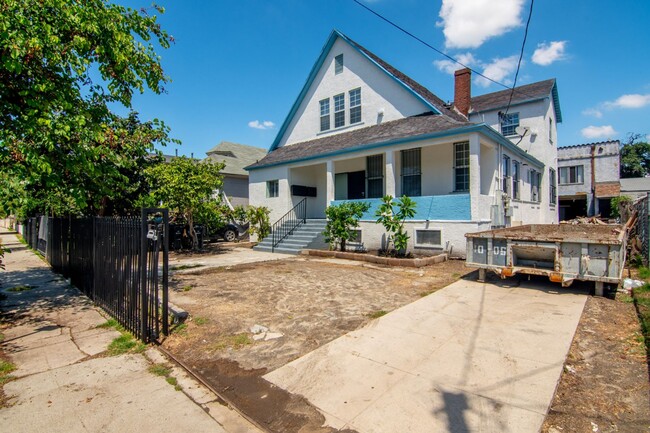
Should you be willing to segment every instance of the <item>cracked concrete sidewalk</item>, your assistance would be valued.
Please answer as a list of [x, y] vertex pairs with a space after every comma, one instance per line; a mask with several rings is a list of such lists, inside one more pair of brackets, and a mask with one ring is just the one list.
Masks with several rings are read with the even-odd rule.
[[[8, 399], [6, 407], [0, 408], [0, 423], [6, 431], [19, 432], [47, 431], [52, 432], [114, 432], [183, 431], [241, 433], [255, 433], [260, 431], [234, 411], [219, 403], [219, 398], [179, 368], [172, 365], [153, 346], [143, 354], [131, 354], [109, 357], [105, 352], [111, 341], [120, 335], [115, 329], [97, 327], [108, 320], [93, 305], [91, 301], [60, 276], [52, 272], [48, 265], [19, 241], [13, 233], [0, 227], [1, 243], [12, 251], [5, 255], [6, 271], [0, 271], [0, 289], [5, 299], [0, 299], [0, 331], [4, 337], [0, 346], [17, 368], [11, 375], [15, 378], [4, 385], [3, 390]], [[178, 387], [171, 386], [164, 377], [149, 373], [151, 364], [164, 364], [170, 369], [168, 376], [176, 379]]]

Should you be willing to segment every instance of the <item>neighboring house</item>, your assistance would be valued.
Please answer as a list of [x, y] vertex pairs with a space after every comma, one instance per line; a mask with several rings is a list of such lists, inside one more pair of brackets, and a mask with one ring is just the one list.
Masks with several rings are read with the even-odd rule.
[[611, 217], [611, 198], [619, 196], [621, 188], [620, 177], [620, 141], [612, 141], [583, 144], [558, 148], [558, 168], [560, 212], [559, 220], [567, 220], [582, 216], [590, 216], [599, 215], [603, 217]]
[[251, 204], [271, 208], [271, 222], [275, 221], [307, 197], [307, 219], [324, 219], [326, 206], [348, 200], [365, 200], [372, 206], [361, 221], [361, 239], [367, 249], [382, 247], [384, 229], [376, 221], [375, 211], [382, 195], [409, 196], [417, 202], [417, 214], [406, 224], [414, 252], [425, 254], [447, 249], [464, 256], [465, 233], [518, 224], [557, 222], [555, 174], [556, 164], [556, 124], [562, 121], [555, 79], [516, 88], [509, 106], [511, 92], [507, 90], [472, 98], [470, 70], [456, 71], [454, 105], [448, 105], [430, 91], [338, 31], [333, 31], [266, 156], [251, 166], [249, 187]]
[[646, 196], [650, 191], [650, 177], [643, 177], [639, 178], [620, 178], [620, 196], [627, 196], [633, 199], [637, 199]]
[[241, 205], [245, 206], [249, 204], [249, 192], [248, 185], [249, 173], [243, 168], [255, 163], [266, 155], [266, 151], [263, 149], [246, 145], [223, 141], [207, 152], [207, 158], [216, 162], [224, 162], [225, 166], [221, 172], [224, 175], [223, 180], [223, 190], [230, 200], [233, 206]]

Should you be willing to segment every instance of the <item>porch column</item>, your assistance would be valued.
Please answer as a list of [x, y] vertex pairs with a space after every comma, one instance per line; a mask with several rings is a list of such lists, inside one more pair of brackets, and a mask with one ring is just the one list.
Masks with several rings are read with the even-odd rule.
[[326, 207], [330, 205], [331, 201], [333, 201], [335, 197], [335, 182], [334, 163], [332, 160], [328, 160], [326, 164], [326, 204], [325, 202]]
[[480, 219], [480, 197], [481, 189], [480, 185], [481, 177], [479, 161], [480, 161], [480, 142], [478, 134], [475, 133], [470, 135], [469, 140], [469, 154], [470, 176], [470, 183], [469, 188], [471, 204], [471, 219], [475, 221]]
[[384, 195], [390, 195], [394, 197], [396, 196], [395, 166], [394, 155], [394, 151], [386, 151], [385, 154], [385, 191]]

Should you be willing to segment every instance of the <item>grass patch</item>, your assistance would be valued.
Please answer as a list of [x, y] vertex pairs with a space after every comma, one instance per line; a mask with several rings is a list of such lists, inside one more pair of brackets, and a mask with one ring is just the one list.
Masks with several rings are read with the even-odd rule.
[[38, 286], [24, 285], [20, 285], [22, 286], [17, 286], [7, 289], [8, 292], [22, 292], [31, 290], [37, 287]]
[[198, 326], [201, 326], [207, 324], [209, 320], [205, 317], [204, 317], [198, 316], [200, 317], [196, 317], [193, 319], [194, 323]]
[[638, 268], [638, 275], [640, 279], [646, 280], [650, 279], [650, 268], [644, 267], [643, 266]]
[[5, 376], [14, 371], [16, 368], [14, 364], [10, 362], [6, 361], [0, 359], [0, 377]]
[[183, 336], [187, 335], [187, 324], [185, 323], [180, 323], [171, 329], [170, 328], [170, 333], [173, 334], [177, 334]]
[[201, 267], [205, 265], [199, 264], [185, 264], [181, 265], [171, 266], [170, 269], [172, 271], [183, 270], [187, 269], [191, 269]]
[[384, 310], [377, 310], [367, 314], [367, 317], [374, 319], [381, 317], [387, 314], [388, 312]]
[[424, 291], [419, 293], [420, 298], [421, 297], [424, 297], [429, 295], [436, 291], [437, 290], [430, 290], [428, 291]]
[[139, 353], [143, 352], [146, 348], [145, 344], [135, 339], [132, 335], [127, 333], [123, 333], [120, 337], [118, 337], [111, 342], [108, 347], [108, 352], [110, 356], [115, 356], [127, 353]]
[[213, 349], [218, 351], [223, 350], [227, 348], [239, 349], [245, 346], [252, 344], [253, 342], [247, 333], [239, 333], [241, 334], [229, 335], [225, 335], [220, 337], [212, 346]]
[[187, 285], [181, 288], [183, 289], [180, 289], [184, 292], [187, 292], [191, 290], [192, 290], [193, 287], [191, 285]]
[[113, 318], [109, 318], [105, 323], [100, 324], [96, 326], [96, 328], [107, 329], [113, 328], [121, 332], [125, 331], [123, 327], [121, 326], [117, 320]]
[[166, 377], [170, 375], [171, 371], [171, 369], [162, 364], [152, 364], [148, 369], [149, 372], [157, 376], [162, 376]]

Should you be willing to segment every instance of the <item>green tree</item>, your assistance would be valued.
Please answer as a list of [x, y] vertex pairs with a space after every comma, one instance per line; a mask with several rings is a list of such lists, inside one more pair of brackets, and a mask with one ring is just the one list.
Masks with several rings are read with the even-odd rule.
[[[147, 89], [161, 94], [168, 79], [164, 74], [156, 48], [168, 48], [172, 39], [157, 23], [157, 18], [146, 10], [137, 11], [101, 0], [68, 1], [62, 0], [1, 0], [0, 5], [0, 171], [10, 177], [20, 179], [26, 194], [44, 197], [52, 203], [35, 203], [33, 207], [68, 208], [72, 202], [74, 211], [85, 212], [107, 210], [110, 201], [126, 188], [124, 180], [132, 173], [131, 166], [144, 158], [144, 154], [153, 149], [151, 143], [167, 143], [167, 128], [160, 122], [140, 123], [134, 113], [124, 119], [112, 114], [108, 106], [115, 103], [131, 108], [132, 94]], [[162, 8], [152, 6], [159, 14], [164, 12]]]
[[222, 188], [222, 176], [220, 172], [225, 165], [207, 159], [199, 162], [186, 157], [173, 158], [169, 163], [160, 163], [146, 169], [146, 175], [152, 189], [150, 195], [154, 202], [170, 208], [171, 211], [176, 212], [186, 221], [189, 226], [194, 248], [198, 247], [198, 239], [194, 228], [195, 218], [198, 212], [205, 208], [207, 203], [217, 201], [214, 197], [215, 190]]
[[643, 135], [630, 133], [627, 140], [621, 147], [620, 152], [620, 174], [622, 178], [645, 177], [650, 175], [650, 145]]
[[406, 196], [399, 197], [396, 204], [392, 196], [387, 195], [381, 199], [381, 204], [376, 212], [377, 222], [383, 225], [387, 232], [386, 252], [390, 252], [390, 244], [392, 243], [394, 247], [396, 256], [404, 256], [406, 253], [409, 237], [404, 227], [405, 219], [413, 218], [416, 211], [416, 203], [410, 198]]
[[327, 207], [325, 211], [327, 219], [326, 227], [323, 233], [325, 237], [325, 241], [329, 243], [331, 248], [336, 249], [336, 244], [340, 245], [341, 251], [346, 251], [346, 244], [354, 235], [353, 230], [359, 226], [358, 222], [366, 211], [370, 208], [370, 204], [366, 202], [345, 202], [338, 205], [332, 205]]
[[261, 206], [257, 207], [253, 206], [249, 206], [246, 210], [246, 217], [249, 223], [249, 234], [257, 234], [259, 242], [260, 241], [269, 235], [271, 230], [270, 219], [269, 220], [270, 211], [267, 207]]

